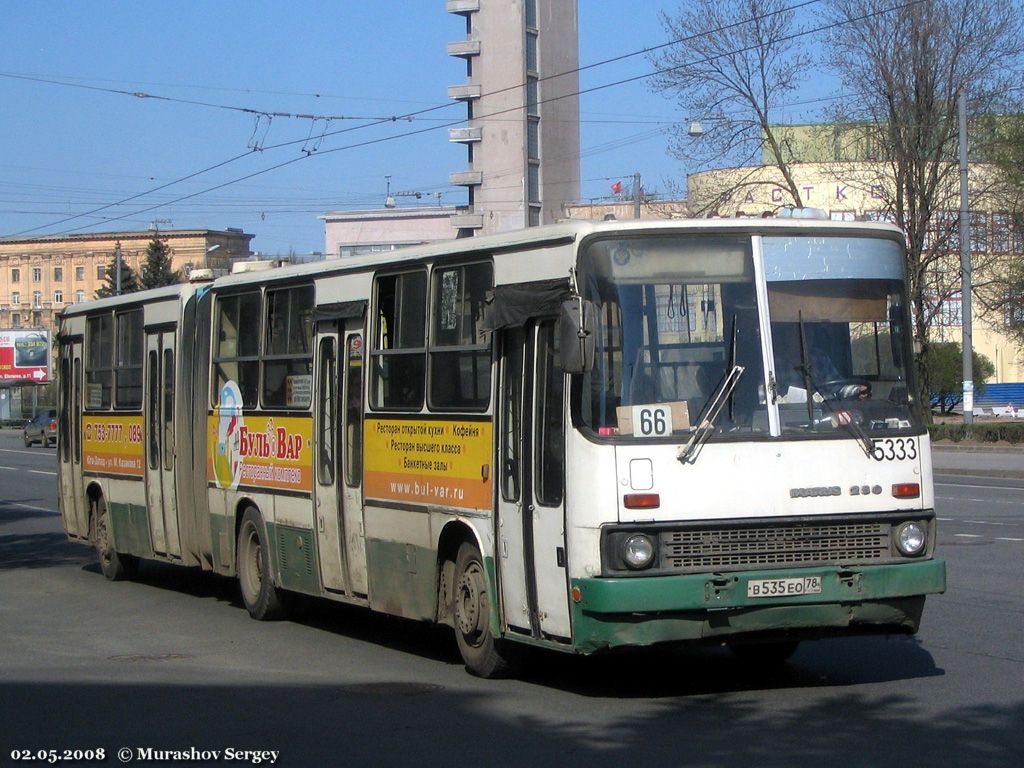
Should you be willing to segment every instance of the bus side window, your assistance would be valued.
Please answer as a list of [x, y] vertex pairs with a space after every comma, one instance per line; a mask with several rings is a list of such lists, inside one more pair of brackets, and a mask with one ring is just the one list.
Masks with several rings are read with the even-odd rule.
[[419, 271], [378, 277], [376, 282], [374, 342], [372, 351], [371, 404], [374, 408], [390, 409], [420, 410], [424, 402], [426, 342], [426, 297], [427, 287], [426, 272]]
[[86, 389], [85, 408], [90, 410], [110, 408], [112, 401], [113, 377], [113, 316], [107, 313], [87, 319], [85, 379]]
[[336, 430], [336, 408], [337, 398], [335, 390], [336, 380], [336, 355], [334, 338], [323, 338], [320, 345], [318, 383], [318, 445], [318, 480], [321, 485], [333, 485], [335, 476]]
[[257, 402], [259, 363], [259, 323], [261, 300], [259, 290], [244, 293], [217, 297], [216, 328], [213, 354], [214, 366], [213, 384], [215, 388], [211, 395], [211, 403], [218, 403], [221, 390], [227, 382], [232, 381], [237, 385], [242, 397], [244, 407], [254, 407]]
[[347, 347], [345, 377], [345, 394], [346, 400], [345, 429], [346, 448], [345, 455], [346, 483], [351, 487], [357, 487], [361, 484], [362, 462], [362, 432], [363, 392], [362, 388], [363, 370], [363, 352], [362, 335], [355, 334], [349, 337]]
[[535, 494], [539, 502], [547, 506], [557, 506], [562, 503], [564, 479], [564, 389], [565, 375], [560, 365], [557, 346], [559, 337], [555, 332], [555, 321], [549, 320], [539, 324], [537, 333], [536, 372], [537, 401], [536, 412], [536, 433]]
[[433, 273], [432, 310], [432, 332], [430, 337], [428, 401], [431, 409], [484, 410], [490, 401], [490, 381], [491, 359], [489, 336], [484, 336], [480, 327], [486, 293], [493, 285], [493, 269], [491, 264], [484, 262], [435, 269]]

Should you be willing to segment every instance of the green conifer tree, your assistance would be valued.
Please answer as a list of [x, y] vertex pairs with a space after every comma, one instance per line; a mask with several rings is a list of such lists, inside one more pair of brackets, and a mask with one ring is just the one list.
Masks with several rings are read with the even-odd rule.
[[182, 279], [180, 270], [172, 270], [170, 250], [166, 243], [160, 240], [158, 236], [154, 236], [146, 248], [146, 259], [141, 271], [141, 286], [146, 289], [160, 287], [180, 283]]

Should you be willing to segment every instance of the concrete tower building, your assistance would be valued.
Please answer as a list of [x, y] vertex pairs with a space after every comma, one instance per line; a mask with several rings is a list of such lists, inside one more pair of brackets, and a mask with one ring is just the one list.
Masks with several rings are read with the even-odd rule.
[[449, 97], [467, 103], [467, 126], [450, 129], [449, 140], [467, 145], [468, 167], [450, 175], [450, 183], [468, 188], [468, 210], [452, 216], [452, 224], [463, 235], [479, 232], [494, 233], [552, 222], [564, 216], [564, 206], [579, 200], [579, 128], [577, 0], [446, 0], [447, 11], [465, 18], [466, 38], [448, 44], [448, 54], [466, 59], [467, 82], [449, 87]]

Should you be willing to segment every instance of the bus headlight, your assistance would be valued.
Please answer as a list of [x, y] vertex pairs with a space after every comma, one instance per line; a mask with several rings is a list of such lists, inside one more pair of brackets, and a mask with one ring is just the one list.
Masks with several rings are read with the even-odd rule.
[[654, 559], [656, 550], [654, 542], [648, 534], [638, 533], [629, 536], [623, 543], [621, 555], [623, 560], [630, 569], [640, 570], [650, 567]]
[[897, 548], [904, 556], [913, 557], [920, 555], [926, 548], [927, 538], [924, 526], [917, 522], [905, 522], [896, 529], [895, 540]]

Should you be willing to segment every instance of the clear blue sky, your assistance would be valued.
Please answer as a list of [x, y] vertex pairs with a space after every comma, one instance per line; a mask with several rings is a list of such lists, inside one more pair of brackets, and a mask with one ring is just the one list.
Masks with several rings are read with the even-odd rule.
[[[465, 203], [465, 190], [448, 186], [448, 174], [465, 166], [465, 148], [448, 143], [446, 126], [465, 117], [465, 107], [456, 104], [404, 121], [365, 127], [371, 121], [448, 104], [446, 86], [466, 81], [464, 61], [446, 56], [446, 43], [465, 37], [462, 19], [445, 12], [444, 0], [236, 2], [190, 0], [134, 2], [9, 2], [3, 3], [0, 54], [0, 235], [35, 234], [144, 228], [163, 218], [160, 228], [241, 228], [254, 235], [253, 248], [269, 255], [324, 250], [322, 212], [381, 206], [388, 174], [392, 191], [441, 192], [444, 205]], [[683, 179], [687, 171], [666, 154], [666, 124], [683, 117], [675, 105], [639, 81], [581, 96], [582, 197], [608, 196], [610, 183], [641, 171], [647, 190], [663, 189], [665, 178]], [[579, 0], [581, 66], [665, 42], [657, 11], [676, 3]], [[640, 56], [582, 73], [583, 90], [650, 72], [644, 57]], [[185, 102], [198, 102], [261, 111], [365, 119], [321, 121], [275, 117], [268, 125], [250, 113]], [[232, 162], [148, 195], [141, 193], [234, 158]], [[60, 220], [135, 196], [136, 200], [67, 221]], [[142, 92], [158, 98], [140, 98], [109, 91]], [[314, 140], [325, 128], [334, 135]], [[248, 151], [254, 141], [263, 151]]]

